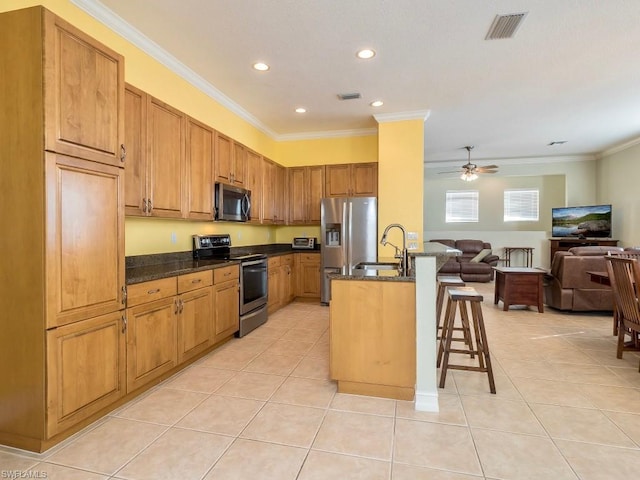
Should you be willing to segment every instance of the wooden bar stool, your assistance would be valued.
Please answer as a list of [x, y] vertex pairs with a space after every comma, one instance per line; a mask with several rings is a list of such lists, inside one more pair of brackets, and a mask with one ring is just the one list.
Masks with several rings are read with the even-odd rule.
[[[462, 279], [456, 276], [437, 276], [437, 282], [438, 286], [436, 304], [436, 317], [438, 334], [437, 339], [441, 338], [440, 331], [443, 327], [443, 322], [441, 322], [442, 308], [444, 301], [444, 297], [448, 287], [464, 287], [465, 283]], [[452, 341], [462, 341], [471, 348], [470, 340], [471, 341], [470, 327], [468, 321], [468, 317], [465, 310], [464, 315], [461, 311], [461, 317], [462, 327], [453, 327], [453, 331], [461, 331], [463, 335], [462, 338], [453, 336]], [[445, 312], [445, 319], [448, 318], [451, 303], [447, 301], [447, 308]], [[474, 354], [472, 352], [471, 357], [473, 358]]]
[[[481, 308], [483, 297], [472, 287], [448, 288], [448, 301], [446, 315], [438, 350], [437, 366], [441, 368], [441, 373], [439, 387], [444, 389], [447, 370], [451, 369], [482, 372], [488, 374], [489, 384], [491, 393], [496, 393], [485, 327]], [[475, 342], [476, 348], [473, 347], [474, 342], [472, 337], [466, 349], [451, 348], [451, 344], [454, 339], [453, 335], [456, 310], [459, 310], [464, 323], [466, 317], [467, 326], [473, 322], [473, 332], [469, 327], [469, 335], [475, 334]], [[469, 354], [473, 357], [477, 353], [479, 366], [457, 365], [449, 363], [450, 353], [458, 353]], [[471, 312], [471, 318], [468, 317], [467, 304]]]

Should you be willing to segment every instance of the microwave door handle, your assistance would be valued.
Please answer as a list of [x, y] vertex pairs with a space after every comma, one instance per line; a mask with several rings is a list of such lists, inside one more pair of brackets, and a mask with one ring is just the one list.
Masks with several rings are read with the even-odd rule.
[[251, 204], [250, 200], [249, 195], [245, 194], [243, 198], [242, 205], [242, 210], [243, 216], [250, 220], [249, 213]]

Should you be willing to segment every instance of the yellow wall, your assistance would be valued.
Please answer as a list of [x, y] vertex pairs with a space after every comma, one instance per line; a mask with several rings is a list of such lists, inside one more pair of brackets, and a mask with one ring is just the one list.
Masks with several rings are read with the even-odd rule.
[[278, 162], [287, 167], [330, 164], [376, 162], [378, 158], [378, 142], [377, 135], [370, 135], [366, 136], [342, 137], [278, 142]]
[[[411, 242], [417, 242], [418, 250], [422, 250], [423, 222], [423, 197], [424, 119], [409, 120], [383, 122], [379, 124], [378, 197], [378, 221], [379, 239], [386, 225], [393, 223], [401, 223], [408, 232], [415, 232], [419, 237]], [[390, 242], [400, 247], [402, 246], [402, 238], [398, 229], [393, 229], [388, 238]], [[393, 248], [379, 246], [379, 257], [389, 257], [394, 255]]]

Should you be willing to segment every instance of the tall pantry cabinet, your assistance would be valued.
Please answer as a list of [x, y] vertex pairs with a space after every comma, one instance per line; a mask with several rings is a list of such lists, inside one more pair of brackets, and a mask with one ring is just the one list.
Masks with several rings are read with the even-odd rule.
[[0, 153], [2, 173], [0, 177], [0, 217], [2, 222], [0, 288], [0, 443], [34, 451], [43, 451], [84, 425], [80, 423], [125, 394], [124, 247], [124, 58], [40, 6], [0, 14]]

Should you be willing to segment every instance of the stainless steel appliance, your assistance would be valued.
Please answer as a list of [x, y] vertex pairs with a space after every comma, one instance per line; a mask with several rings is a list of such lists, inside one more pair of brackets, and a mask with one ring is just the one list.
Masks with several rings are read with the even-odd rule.
[[330, 281], [328, 275], [332, 273], [351, 274], [354, 267], [361, 262], [373, 262], [377, 260], [377, 197], [341, 197], [339, 198], [323, 198], [321, 205], [321, 268], [322, 275], [321, 292], [321, 302], [326, 305], [330, 299]]
[[265, 254], [249, 253], [232, 253], [230, 236], [226, 234], [220, 235], [193, 235], [193, 259], [240, 260], [240, 281], [239, 312], [240, 318], [237, 336], [242, 337], [267, 321], [268, 317], [267, 310], [268, 281], [267, 270], [267, 258]]
[[317, 243], [317, 238], [313, 237], [294, 237], [292, 241], [292, 249], [315, 250]]
[[222, 183], [216, 183], [214, 194], [214, 220], [220, 220], [245, 222], [251, 219], [251, 192], [243, 188], [229, 185]]

